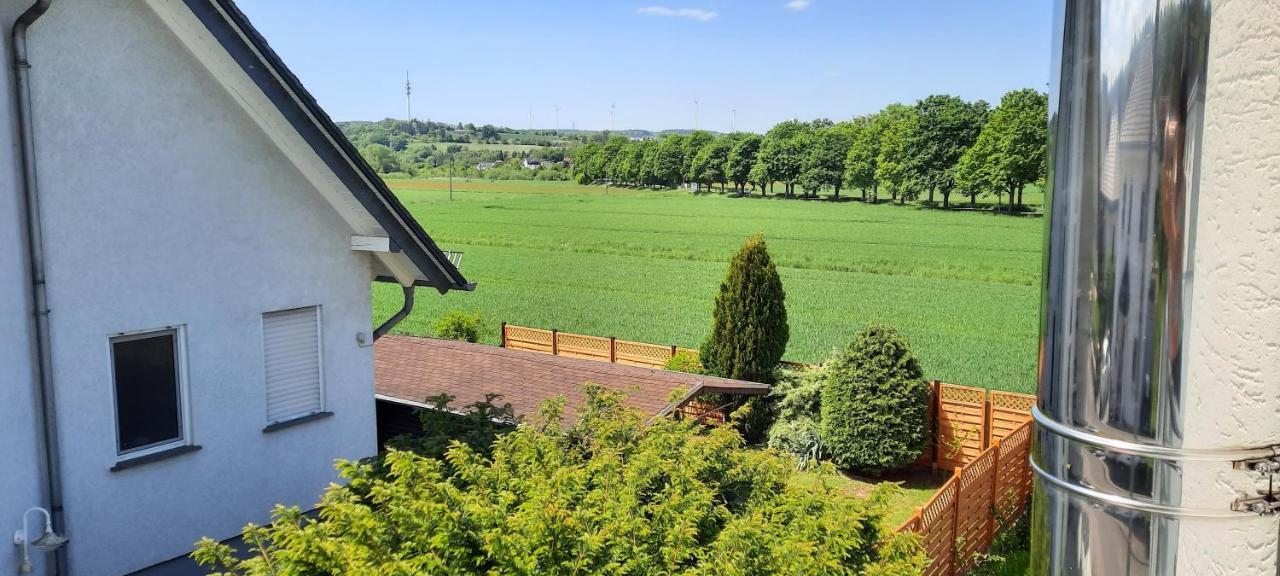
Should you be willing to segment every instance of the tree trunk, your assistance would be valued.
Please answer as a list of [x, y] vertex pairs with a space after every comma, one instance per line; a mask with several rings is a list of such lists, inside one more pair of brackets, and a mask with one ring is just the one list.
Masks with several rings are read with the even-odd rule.
[[1017, 195], [1017, 203], [1019, 206], [1023, 206], [1023, 189], [1019, 188]]
[[871, 204], [874, 204], [878, 202], [878, 182], [874, 182], [872, 188]]
[[943, 189], [942, 192], [943, 204], [943, 208], [949, 208], [949, 197], [950, 193], [951, 193], [949, 189]]
[[929, 189], [929, 203], [932, 204], [934, 203], [934, 196], [935, 186], [931, 185]]
[[773, 182], [769, 182], [768, 187], [769, 187], [769, 191], [771, 194], [774, 190], [774, 184]]
[[834, 199], [838, 200], [840, 192], [841, 187], [838, 183], [834, 188]]

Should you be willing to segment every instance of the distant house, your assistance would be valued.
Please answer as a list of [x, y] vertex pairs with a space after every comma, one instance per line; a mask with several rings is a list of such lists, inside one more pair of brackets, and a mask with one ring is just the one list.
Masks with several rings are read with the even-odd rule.
[[525, 169], [536, 170], [543, 167], [543, 163], [541, 160], [530, 158], [524, 158], [522, 164]]
[[498, 164], [495, 162], [481, 162], [476, 165], [476, 169], [479, 171], [485, 171], [493, 168]]
[[[57, 0], [0, 2], [0, 534], [23, 529], [25, 511], [38, 505], [53, 513], [54, 529], [71, 540], [54, 553], [28, 551], [41, 574], [128, 575], [186, 555], [200, 536], [227, 539], [249, 522], [263, 523], [276, 503], [310, 509], [328, 484], [337, 480], [334, 459], [356, 459], [376, 454], [373, 341], [385, 330], [371, 331], [370, 282], [376, 278], [405, 287], [408, 309], [414, 285], [444, 291], [472, 288], [308, 94], [231, 0]], [[12, 574], [22, 561], [23, 546], [0, 545], [0, 574]], [[29, 543], [44, 531], [43, 513], [26, 513]]]

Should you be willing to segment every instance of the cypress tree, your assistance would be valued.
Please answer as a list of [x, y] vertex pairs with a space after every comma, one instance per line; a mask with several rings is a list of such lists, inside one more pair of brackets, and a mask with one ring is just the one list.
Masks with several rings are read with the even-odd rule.
[[768, 252], [763, 235], [757, 234], [748, 238], [732, 260], [715, 301], [712, 332], [701, 347], [700, 358], [709, 373], [729, 378], [768, 383], [772, 380], [774, 370], [784, 353], [789, 337], [784, 292], [780, 278]]

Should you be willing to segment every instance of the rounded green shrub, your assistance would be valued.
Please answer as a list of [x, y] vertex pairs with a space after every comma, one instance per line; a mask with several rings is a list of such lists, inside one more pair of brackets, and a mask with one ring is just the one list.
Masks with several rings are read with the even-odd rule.
[[695, 374], [701, 374], [705, 373], [705, 369], [699, 358], [698, 354], [694, 352], [686, 350], [681, 350], [671, 357], [666, 363], [664, 367], [666, 370], [680, 372]]
[[827, 377], [822, 389], [821, 408], [821, 435], [834, 463], [839, 467], [874, 474], [908, 465], [920, 457], [926, 442], [926, 424], [929, 389], [906, 338], [892, 327], [874, 325], [854, 336], [854, 340], [826, 366]]
[[460, 310], [452, 310], [439, 319], [434, 327], [437, 338], [475, 343], [479, 341], [482, 327], [482, 315], [478, 312], [470, 313]]
[[711, 374], [729, 378], [769, 383], [786, 347], [789, 337], [784, 290], [775, 266], [771, 260], [763, 235], [757, 234], [749, 237], [732, 260], [715, 301], [712, 332], [700, 349], [702, 363]]

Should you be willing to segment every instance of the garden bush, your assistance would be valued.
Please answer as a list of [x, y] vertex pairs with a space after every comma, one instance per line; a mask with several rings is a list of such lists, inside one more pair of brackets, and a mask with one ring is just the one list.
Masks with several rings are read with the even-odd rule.
[[437, 338], [475, 343], [479, 341], [483, 322], [482, 315], [478, 312], [470, 313], [460, 310], [452, 310], [439, 319], [434, 327]]
[[701, 362], [697, 353], [692, 352], [685, 350], [681, 350], [671, 357], [666, 363], [664, 367], [666, 370], [680, 372], [695, 374], [701, 374], [705, 373], [705, 368]]
[[728, 378], [770, 383], [775, 369], [785, 350], [789, 337], [784, 291], [780, 278], [770, 257], [763, 236], [759, 234], [749, 237], [731, 261], [716, 298], [711, 333], [700, 349], [701, 359], [709, 373]]
[[821, 434], [835, 464], [839, 467], [874, 474], [907, 465], [918, 459], [926, 443], [926, 424], [929, 390], [907, 340], [894, 327], [872, 326], [858, 334], [845, 350], [827, 363], [821, 401]]
[[369, 464], [339, 463], [346, 486], [334, 484], [325, 491], [316, 517], [295, 508], [276, 507], [271, 525], [245, 528], [246, 555], [208, 538], [201, 541], [193, 555], [202, 565], [219, 568], [228, 576], [261, 576], [280, 574], [391, 576], [458, 574], [770, 575], [774, 574], [899, 575], [921, 574], [924, 563], [918, 537], [889, 534], [880, 526], [890, 490], [877, 490], [864, 500], [843, 494], [833, 482], [801, 487], [792, 484], [793, 464], [771, 452], [744, 449], [742, 436], [729, 427], [704, 428], [694, 423], [663, 419], [647, 426], [643, 416], [622, 406], [620, 395], [592, 386], [573, 426], [561, 427], [554, 406], [535, 421], [497, 438], [488, 459], [461, 443], [452, 444], [442, 461], [396, 450], [386, 454], [384, 472]]
[[821, 437], [819, 421], [821, 394], [826, 375], [825, 370], [819, 369], [797, 371], [780, 371], [780, 376], [770, 393], [773, 400], [775, 419], [768, 432], [768, 447], [797, 456], [800, 469], [808, 468], [826, 457], [826, 449]]

